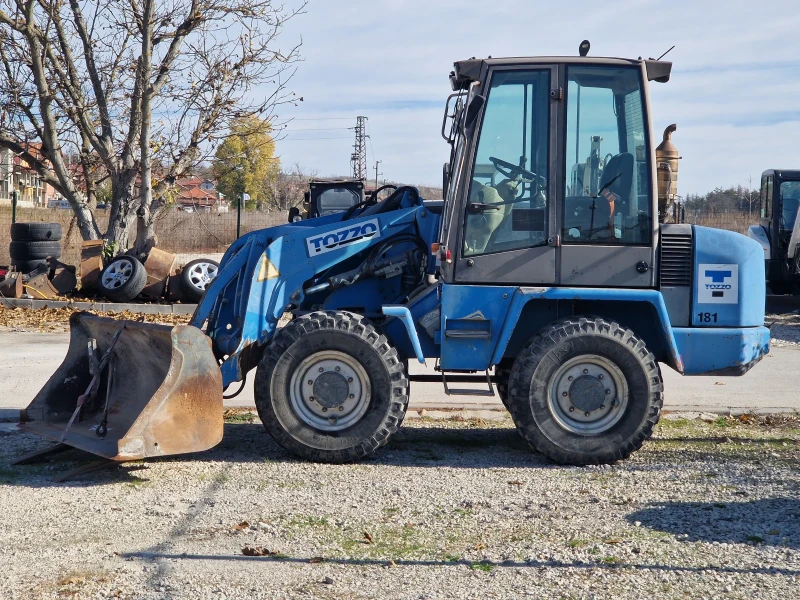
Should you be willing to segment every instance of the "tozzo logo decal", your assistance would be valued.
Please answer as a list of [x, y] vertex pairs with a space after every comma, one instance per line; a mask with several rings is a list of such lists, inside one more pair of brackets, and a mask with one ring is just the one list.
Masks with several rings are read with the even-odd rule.
[[308, 255], [311, 257], [342, 248], [361, 241], [380, 237], [380, 227], [378, 219], [370, 219], [370, 220], [345, 227], [323, 234], [306, 238]]
[[738, 304], [738, 264], [699, 264], [698, 303], [705, 304]]

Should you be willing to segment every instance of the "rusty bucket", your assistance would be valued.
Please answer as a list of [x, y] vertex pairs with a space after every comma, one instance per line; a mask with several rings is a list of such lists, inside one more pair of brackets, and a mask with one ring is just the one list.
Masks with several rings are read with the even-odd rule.
[[180, 325], [173, 327], [99, 317], [86, 313], [75, 313], [70, 320], [71, 339], [66, 359], [28, 407], [21, 412], [21, 429], [118, 462], [207, 450], [219, 443], [223, 434], [222, 378], [208, 338], [198, 328]]

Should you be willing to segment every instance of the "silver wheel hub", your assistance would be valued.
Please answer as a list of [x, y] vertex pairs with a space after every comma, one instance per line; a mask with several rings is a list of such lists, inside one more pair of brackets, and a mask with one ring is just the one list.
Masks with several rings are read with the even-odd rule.
[[191, 267], [188, 277], [193, 286], [200, 290], [205, 291], [210, 282], [216, 277], [218, 269], [216, 266], [210, 263], [197, 263]]
[[303, 360], [294, 371], [290, 383], [290, 401], [295, 414], [305, 423], [316, 429], [324, 431], [337, 431], [345, 429], [358, 422], [366, 412], [371, 398], [371, 391], [369, 379], [362, 365], [353, 357], [343, 352], [329, 350], [315, 353]]
[[102, 284], [105, 289], [116, 289], [125, 284], [130, 278], [132, 274], [133, 268], [132, 264], [126, 260], [118, 260], [111, 263], [102, 276]]
[[551, 413], [561, 426], [571, 432], [586, 435], [595, 435], [605, 432], [618, 422], [626, 410], [628, 402], [628, 387], [625, 377], [617, 365], [607, 358], [596, 355], [582, 355], [571, 359], [562, 365], [552, 377], [548, 392], [548, 404]]

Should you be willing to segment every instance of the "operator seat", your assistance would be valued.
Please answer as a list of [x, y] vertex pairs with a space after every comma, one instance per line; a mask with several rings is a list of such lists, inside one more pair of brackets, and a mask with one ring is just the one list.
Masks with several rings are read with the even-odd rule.
[[491, 251], [490, 247], [487, 251], [487, 244], [495, 231], [500, 227], [504, 219], [510, 212], [512, 206], [511, 202], [515, 199], [520, 181], [505, 179], [493, 186], [489, 186], [482, 184], [476, 180], [472, 180], [469, 202], [490, 205], [500, 205], [498, 210], [489, 209], [481, 213], [466, 213], [466, 220], [464, 246], [464, 255], [476, 255]]
[[617, 239], [614, 223], [615, 213], [627, 214], [631, 199], [633, 179], [634, 159], [631, 153], [624, 152], [613, 156], [604, 167], [599, 190], [605, 190], [595, 198], [588, 196], [567, 197], [565, 216], [565, 241], [608, 241]]

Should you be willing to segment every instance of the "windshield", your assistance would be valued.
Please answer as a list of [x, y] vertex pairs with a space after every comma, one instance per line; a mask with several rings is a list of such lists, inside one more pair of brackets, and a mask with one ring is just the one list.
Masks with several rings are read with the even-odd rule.
[[791, 231], [794, 227], [800, 201], [800, 181], [785, 181], [780, 184], [780, 194], [782, 202], [781, 229]]
[[345, 211], [356, 204], [360, 202], [360, 195], [354, 190], [346, 188], [331, 188], [321, 193], [317, 199], [317, 204], [319, 216], [323, 216]]

